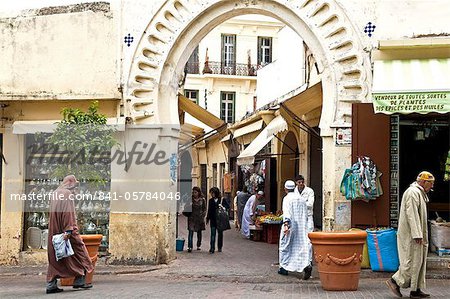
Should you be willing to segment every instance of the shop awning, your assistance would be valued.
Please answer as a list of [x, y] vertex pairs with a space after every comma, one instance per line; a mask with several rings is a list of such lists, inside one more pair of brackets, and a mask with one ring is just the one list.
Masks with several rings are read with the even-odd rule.
[[263, 121], [262, 119], [242, 127], [235, 130], [233, 136], [235, 138], [257, 131], [261, 130], [264, 122]]
[[257, 153], [266, 145], [273, 139], [274, 135], [288, 129], [288, 125], [284, 119], [280, 114], [272, 120], [260, 133], [248, 146], [237, 158], [237, 164], [239, 165], [250, 164], [254, 163], [254, 158]]
[[185, 123], [181, 125], [180, 136], [181, 143], [182, 142], [188, 142], [205, 134], [204, 129], [191, 124]]
[[228, 134], [219, 141], [221, 142], [226, 142], [230, 140], [231, 136], [231, 134]]
[[217, 129], [225, 124], [225, 122], [208, 111], [195, 103], [181, 94], [178, 94], [179, 108], [192, 116], [213, 129]]
[[444, 113], [450, 112], [450, 58], [445, 59], [424, 59], [402, 60], [382, 60], [374, 62], [374, 71], [372, 96], [375, 113], [381, 113], [388, 114], [399, 113], [403, 114], [416, 113], [426, 114], [431, 112]]
[[302, 92], [280, 103], [287, 108], [295, 114], [295, 115], [300, 116], [312, 111], [322, 106], [322, 85], [320, 81], [318, 83], [309, 88]]
[[[57, 126], [60, 120], [42, 120], [38, 121], [16, 121], [12, 124], [13, 134], [34, 134], [39, 132], [46, 133], [53, 133]], [[107, 125], [116, 127], [117, 131], [125, 131], [125, 117], [121, 117], [117, 118], [107, 118]]]

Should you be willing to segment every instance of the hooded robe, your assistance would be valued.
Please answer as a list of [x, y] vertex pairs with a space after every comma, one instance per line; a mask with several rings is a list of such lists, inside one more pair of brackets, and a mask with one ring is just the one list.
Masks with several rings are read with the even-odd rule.
[[[428, 248], [427, 210], [425, 204], [429, 201], [427, 195], [423, 188], [417, 182], [413, 182], [403, 195], [401, 204], [397, 236], [397, 242], [400, 264], [399, 270], [392, 277], [401, 288], [410, 288], [414, 291], [418, 289], [422, 289], [426, 287], [425, 281], [426, 263]], [[424, 244], [417, 244], [414, 239], [421, 238]]]
[[[47, 283], [57, 278], [65, 278], [82, 276], [93, 271], [93, 266], [85, 245], [78, 231], [74, 200], [74, 194], [71, 189], [78, 183], [73, 175], [66, 177], [60, 187], [55, 190], [55, 196], [50, 204], [48, 240], [48, 258], [49, 264], [47, 274]], [[72, 256], [56, 261], [55, 251], [52, 242], [52, 236], [66, 232], [67, 231], [72, 231], [71, 235], [69, 239], [74, 253]]]

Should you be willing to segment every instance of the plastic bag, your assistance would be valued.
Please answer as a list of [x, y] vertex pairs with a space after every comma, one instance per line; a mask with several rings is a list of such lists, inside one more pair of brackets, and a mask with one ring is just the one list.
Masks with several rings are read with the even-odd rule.
[[220, 204], [217, 210], [217, 228], [219, 231], [223, 231], [231, 229], [231, 227], [229, 221], [229, 216], [227, 210]]
[[394, 272], [398, 270], [399, 265], [399, 261], [397, 245], [397, 234], [396, 230], [392, 228], [381, 230], [375, 231], [368, 229], [366, 230], [367, 234], [367, 240], [370, 263], [372, 270], [375, 271]]
[[73, 250], [70, 242], [69, 239], [65, 240], [64, 239], [64, 233], [60, 234], [57, 234], [52, 236], [52, 243], [55, 251], [56, 261], [58, 261], [66, 257], [68, 257], [74, 255], [74, 251]]

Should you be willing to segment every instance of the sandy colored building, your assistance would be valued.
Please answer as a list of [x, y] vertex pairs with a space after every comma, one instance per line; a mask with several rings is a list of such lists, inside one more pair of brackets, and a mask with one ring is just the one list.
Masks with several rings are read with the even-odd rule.
[[[137, 155], [131, 155], [130, 167], [112, 163], [110, 193], [123, 196], [123, 200], [111, 201], [108, 226], [110, 261], [114, 263], [164, 263], [173, 259], [175, 254], [175, 228], [176, 200], [154, 201], [129, 205], [133, 192], [176, 195], [177, 190], [179, 123], [178, 94], [186, 63], [201, 40], [218, 25], [235, 16], [246, 14], [261, 14], [275, 18], [292, 28], [302, 38], [314, 57], [316, 70], [320, 77], [322, 97], [321, 109], [305, 118], [319, 127], [322, 146], [322, 228], [327, 231], [346, 228], [355, 225], [395, 225], [399, 202], [399, 193], [416, 169], [404, 163], [409, 159], [420, 160], [420, 152], [410, 156], [404, 148], [413, 149], [422, 141], [432, 143], [427, 147], [440, 152], [427, 151], [426, 157], [437, 157], [449, 148], [448, 139], [440, 138], [448, 128], [448, 79], [449, 44], [447, 18], [450, 12], [446, 1], [356, 1], [352, 0], [258, 1], [183, 0], [155, 1], [125, 0], [108, 2], [94, 2], [54, 7], [46, 7], [13, 15], [2, 13], [0, 25], [2, 68], [0, 72], [0, 99], [2, 114], [1, 138], [4, 159], [2, 165], [0, 262], [14, 264], [43, 262], [46, 258], [45, 249], [27, 250], [25, 224], [37, 220], [24, 215], [24, 202], [11, 201], [11, 195], [27, 193], [26, 135], [34, 126], [26, 121], [56, 121], [63, 106], [86, 107], [91, 100], [99, 100], [102, 111], [115, 123], [127, 124], [117, 137], [123, 148], [147, 152], [142, 143], [155, 144], [165, 153], [163, 164], [136, 163]], [[340, 192], [341, 176], [358, 155], [370, 155], [384, 173], [382, 183], [385, 193], [384, 197], [368, 203], [347, 201]], [[376, 115], [372, 109], [383, 105], [384, 97], [398, 97], [405, 94], [439, 102], [424, 102], [425, 114], [417, 119], [408, 114], [419, 107], [400, 107], [399, 97]], [[448, 214], [448, 184], [436, 174], [440, 182], [434, 189], [443, 190], [431, 208]], [[423, 167], [428, 161], [432, 171], [439, 173], [439, 159], [420, 162], [414, 166]], [[418, 137], [402, 139], [405, 144], [398, 147], [400, 137], [409, 135]], [[296, 142], [301, 144], [306, 137], [296, 136]], [[437, 118], [439, 125], [432, 125]]]

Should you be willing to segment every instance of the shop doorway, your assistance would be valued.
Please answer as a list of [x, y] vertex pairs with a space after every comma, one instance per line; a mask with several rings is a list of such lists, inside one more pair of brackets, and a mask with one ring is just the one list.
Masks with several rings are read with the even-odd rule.
[[[314, 227], [322, 229], [322, 206], [323, 202], [322, 187], [322, 138], [312, 134], [310, 134], [309, 141], [309, 151], [310, 155], [309, 160], [309, 185], [314, 191], [315, 199], [314, 203], [313, 212]], [[312, 128], [317, 132], [321, 132], [320, 131], [319, 127]]]
[[178, 183], [179, 181], [179, 189], [181, 197], [181, 203], [185, 203], [189, 200], [191, 199], [192, 181], [192, 159], [190, 154], [187, 150], [181, 154], [180, 163], [180, 173]]
[[[283, 198], [284, 194], [284, 182], [287, 180], [295, 180], [295, 178], [298, 174], [299, 168], [299, 151], [297, 139], [293, 132], [288, 132], [282, 143], [281, 155], [280, 162], [280, 170], [279, 199]], [[278, 203], [278, 208], [281, 209], [281, 199]]]
[[430, 171], [436, 178], [433, 191], [428, 194], [430, 201], [428, 205], [429, 218], [436, 219], [436, 212], [445, 219], [449, 221], [449, 207], [450, 183], [444, 180], [445, 164], [450, 146], [450, 132], [449, 128], [450, 114], [441, 115], [437, 114], [428, 114], [426, 115], [405, 115], [400, 116], [399, 146], [399, 179], [400, 195], [404, 192], [412, 182], [414, 182], [418, 173], [424, 170]]

